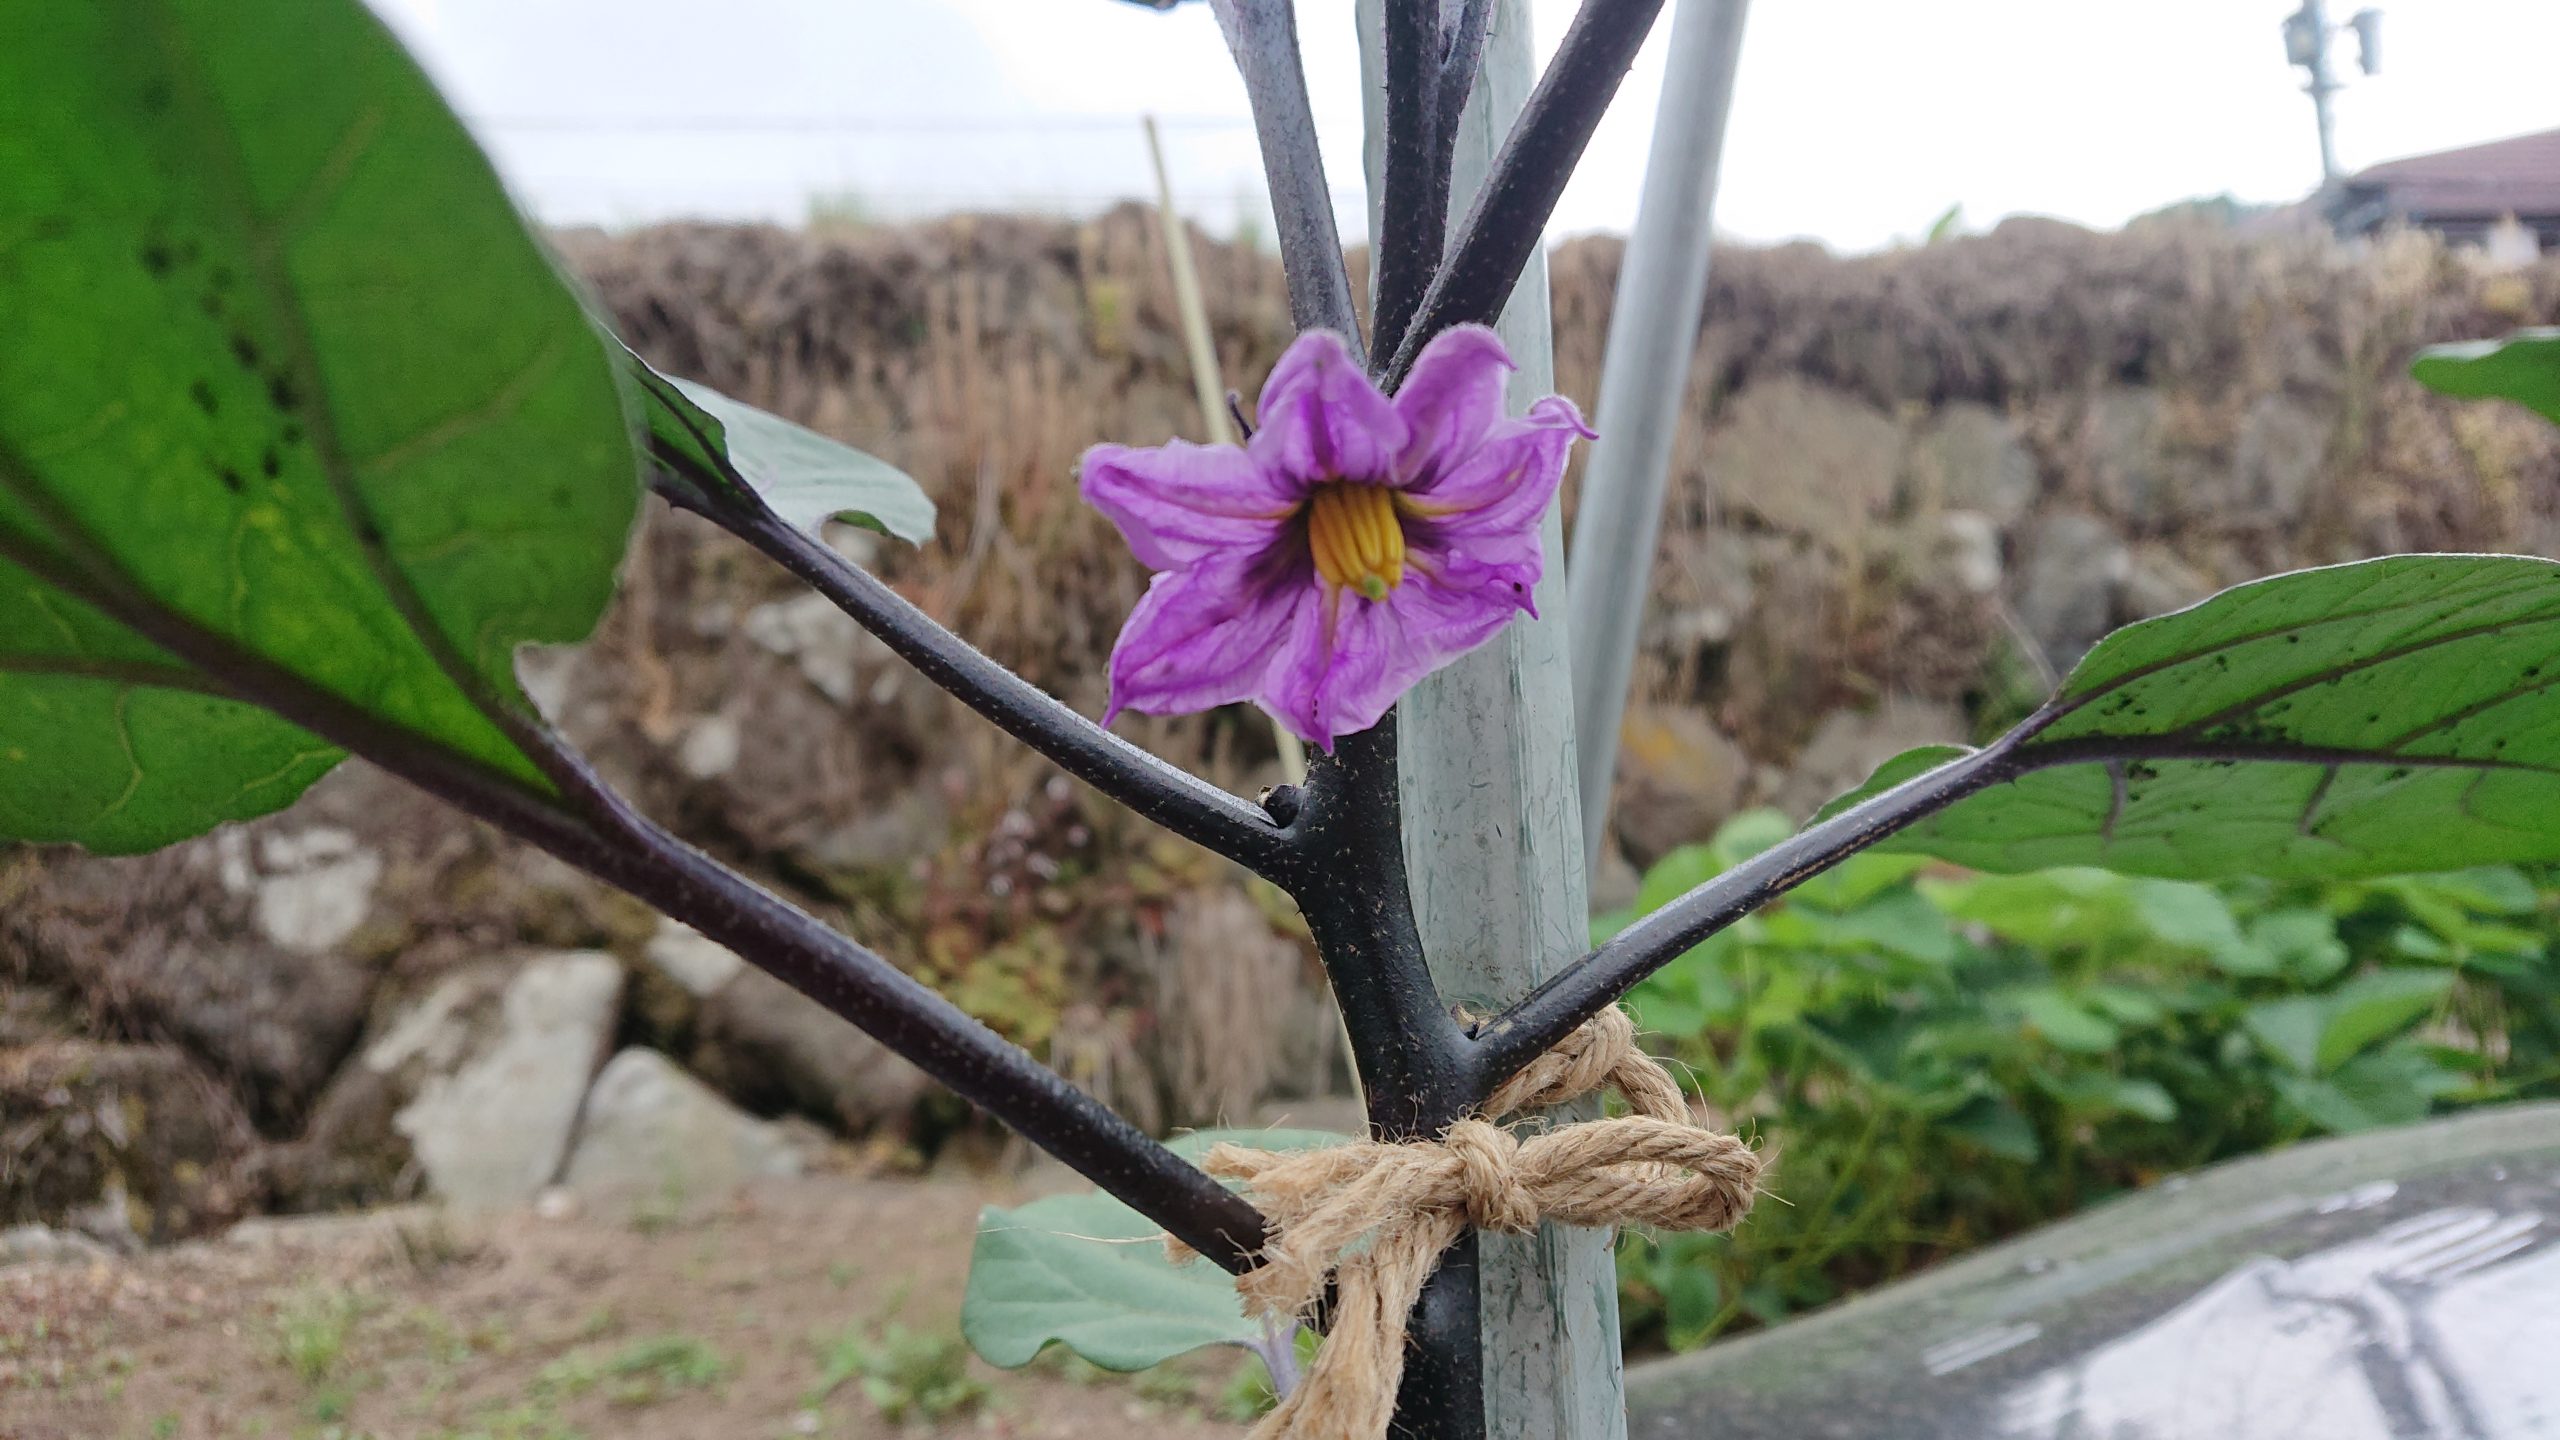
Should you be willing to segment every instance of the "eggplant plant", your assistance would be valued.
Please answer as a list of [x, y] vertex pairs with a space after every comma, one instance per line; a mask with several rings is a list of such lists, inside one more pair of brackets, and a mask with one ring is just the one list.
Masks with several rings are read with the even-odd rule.
[[[1264, 1211], [866, 948], [673, 834], [614, 790], [535, 708], [515, 673], [519, 648], [584, 638], [609, 602], [645, 495], [722, 527], [846, 611], [932, 681], [1102, 795], [1278, 885], [1301, 905], [1344, 1014], [1376, 1141], [1432, 1143], [1653, 973], [1770, 900], [1873, 847], [1912, 849], [1995, 872], [2074, 862], [2162, 878], [2352, 876], [2560, 856], [2560, 563], [2512, 556], [2405, 555], [2260, 580], [2106, 638], [2020, 726], [1979, 750], [1908, 753], [1806, 828], [1653, 910], [1525, 994], [1444, 997], [1414, 915], [1399, 789], [1400, 753], [1464, 754], [1465, 738], [1420, 724], [1400, 742], [1397, 699], [1529, 610], [1552, 561], [1551, 497], [1583, 421], [1561, 398], [1506, 413], [1496, 321], [1662, 0], [1585, 0], [1462, 214], [1451, 213], [1452, 159], [1485, 44], [1491, 0], [1383, 6], [1383, 162], [1370, 323], [1357, 314], [1319, 162], [1289, 0], [1217, 0], [1257, 120], [1297, 329], [1242, 446], [1093, 451], [1082, 482], [1157, 577], [1112, 657], [1113, 706], [1169, 711], [1251, 700], [1318, 746], [1306, 782], [1247, 800], [1163, 762], [994, 663], [818, 538], [833, 517], [920, 542], [933, 512], [913, 483], [877, 461], [637, 361], [587, 311], [426, 77], [355, 0], [100, 0], [27, 9], [0, 55], [0, 839], [139, 853], [279, 809], [352, 754], [694, 927], [843, 1017], [1092, 1181], [1122, 1210], [991, 1236], [972, 1281], [973, 1339], [1001, 1361], [1061, 1339], [1106, 1364], [1135, 1365], [1202, 1341], [1251, 1341], [1282, 1362], [1295, 1321], [1332, 1322], [1324, 1304], [1266, 1327], [1197, 1275], [1252, 1273], [1275, 1257]], [[1473, 1235], [1458, 1238], [1414, 1308], [1393, 1424], [1413, 1437], [1537, 1433], [1486, 1406]], [[2535, 341], [2445, 362], [2475, 389], [2552, 407], [2552, 351]], [[1085, 1284], [1053, 1246], [1167, 1235], [1206, 1261], [1184, 1270], [1125, 1245], [1126, 1273]], [[1614, 1334], [1589, 1334], [1582, 1360], [1614, 1368]], [[1580, 870], [1570, 843], [1537, 863]]]

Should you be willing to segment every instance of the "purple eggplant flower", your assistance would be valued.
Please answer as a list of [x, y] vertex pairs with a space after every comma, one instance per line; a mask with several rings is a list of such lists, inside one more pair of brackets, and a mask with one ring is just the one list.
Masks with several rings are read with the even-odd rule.
[[1282, 356], [1259, 397], [1259, 427], [1245, 445], [1093, 446], [1082, 459], [1082, 493], [1111, 520], [1155, 574], [1110, 655], [1110, 712], [1184, 713], [1249, 699], [1328, 752], [1338, 737], [1368, 729], [1418, 680], [1484, 642], [1520, 611], [1535, 614], [1532, 592], [1544, 568], [1539, 524], [1558, 487], [1573, 437], [1593, 437], [1570, 400], [1549, 395], [1516, 420], [1501, 413], [1509, 357], [1492, 330], [1468, 325], [1439, 334], [1422, 352], [1395, 398], [1382, 396], [1332, 332], [1306, 332]]

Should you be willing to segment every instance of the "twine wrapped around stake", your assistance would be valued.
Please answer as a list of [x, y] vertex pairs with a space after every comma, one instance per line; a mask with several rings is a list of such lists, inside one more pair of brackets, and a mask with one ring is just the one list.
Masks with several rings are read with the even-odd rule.
[[1671, 1230], [1721, 1230], [1739, 1221], [1756, 1195], [1762, 1161], [1743, 1141], [1692, 1124], [1680, 1089], [1659, 1064], [1637, 1052], [1631, 1018], [1615, 1007], [1593, 1018], [1502, 1086], [1484, 1108], [1495, 1117], [1554, 1106], [1604, 1088], [1619, 1091], [1635, 1113], [1522, 1135], [1482, 1119], [1460, 1120], [1437, 1141], [1367, 1142], [1275, 1154], [1222, 1143], [1204, 1164], [1212, 1175], [1239, 1180], [1271, 1224], [1262, 1264], [1235, 1282], [1250, 1311], [1277, 1317], [1308, 1318], [1331, 1282], [1330, 1331], [1302, 1382], [1253, 1432], [1252, 1440], [1374, 1440], [1386, 1436], [1402, 1374], [1408, 1315], [1442, 1254], [1468, 1227], [1526, 1233], [1543, 1220], [1586, 1226], [1646, 1225]]

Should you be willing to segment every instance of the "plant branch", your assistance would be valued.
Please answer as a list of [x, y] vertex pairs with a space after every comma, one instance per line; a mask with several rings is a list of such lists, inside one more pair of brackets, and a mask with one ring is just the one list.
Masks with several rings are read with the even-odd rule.
[[1424, 343], [1453, 324], [1492, 322], [1500, 313], [1526, 261], [1540, 241], [1562, 191], [1660, 9], [1664, 0], [1584, 0], [1552, 61], [1528, 99], [1414, 319], [1380, 373], [1382, 387], [1391, 391], [1401, 384]]
[[1299, 330], [1328, 329], [1342, 335], [1357, 361], [1363, 348], [1336, 220], [1318, 146], [1290, 0], [1213, 0], [1213, 6], [1246, 86], [1270, 192], [1294, 324]]
[[1384, 104], [1378, 233], [1372, 236], [1371, 320], [1375, 354], [1392, 356], [1442, 258], [1451, 184], [1450, 149], [1456, 131], [1442, 129], [1441, 91], [1443, 46], [1438, 0], [1426, 3], [1382, 4]]
[[1438, 130], [1445, 146], [1453, 146], [1467, 101], [1480, 74], [1493, 0], [1461, 0], [1461, 6], [1444, 33], [1443, 49], [1436, 101]]
[[1277, 879], [1300, 905], [1341, 1008], [1375, 1136], [1394, 1139], [1436, 1135], [1471, 1105], [1465, 1036], [1442, 1002], [1425, 960], [1409, 897], [1402, 846], [1395, 721], [1392, 715], [1370, 730], [1340, 740], [1333, 754], [1311, 757], [1308, 785], [1288, 799], [1298, 807], [1288, 829], [1300, 852]]
[[1640, 920], [1476, 1029], [1474, 1089], [1482, 1096], [1648, 976], [1697, 944], [1793, 887], [1964, 797], [2022, 773], [2018, 751], [2024, 737], [2050, 718], [2039, 715], [1992, 745], [1923, 774], [1825, 820], [1726, 871]]
[[1145, 818], [1267, 877], [1283, 865], [1290, 843], [1286, 834], [1255, 806], [1113, 735], [943, 628], [879, 580], [757, 502], [709, 505], [682, 487], [660, 485], [661, 496], [736, 534], [845, 611], [933, 682], [1066, 770]]
[[1804, 881], [1976, 792], [2037, 771], [2064, 765], [2156, 761], [2288, 763], [2331, 767], [2355, 765], [2488, 770], [2542, 768], [2492, 759], [2398, 753], [2390, 749], [2200, 739], [2184, 735], [2082, 736], [2039, 742], [2034, 737], [2082, 703], [2079, 698], [2050, 703], [1991, 745], [1914, 778], [1817, 824], [1706, 882], [1636, 923], [1476, 1030], [1474, 1089], [1483, 1095], [1586, 1019], [1687, 950]]
[[1253, 1265], [1264, 1235], [1259, 1214], [1247, 1203], [910, 976], [636, 814], [534, 717], [518, 714], [511, 729], [542, 736], [544, 768], [574, 766], [582, 815], [525, 779], [503, 773], [378, 716], [161, 604], [137, 587], [105, 551], [56, 526], [58, 550], [0, 532], [0, 555], [95, 608], [214, 680], [231, 699], [259, 706], [689, 924], [852, 1022], [1214, 1260], [1236, 1271]]

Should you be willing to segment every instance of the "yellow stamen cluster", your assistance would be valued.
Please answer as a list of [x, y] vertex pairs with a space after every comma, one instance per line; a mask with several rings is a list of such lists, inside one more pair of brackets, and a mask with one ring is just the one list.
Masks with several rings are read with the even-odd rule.
[[1391, 491], [1382, 486], [1337, 481], [1316, 487], [1307, 514], [1309, 539], [1317, 571], [1326, 584], [1349, 587], [1371, 600], [1382, 600], [1403, 581], [1405, 565], [1405, 540]]

